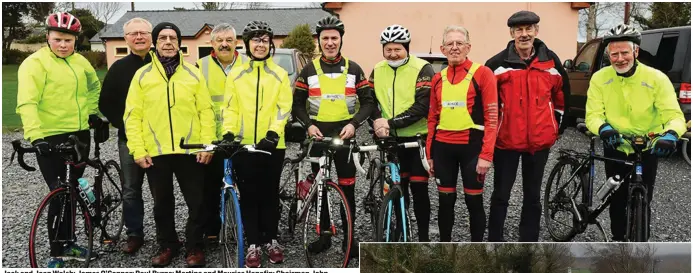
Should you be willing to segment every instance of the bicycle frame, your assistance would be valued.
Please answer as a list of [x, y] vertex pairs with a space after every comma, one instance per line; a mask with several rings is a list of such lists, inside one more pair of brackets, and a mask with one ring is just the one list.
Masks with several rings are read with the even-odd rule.
[[[633, 148], [636, 156], [636, 160], [626, 160], [613, 158], [602, 155], [597, 155], [595, 149], [595, 143], [599, 138], [596, 136], [588, 135], [590, 138], [590, 147], [589, 154], [584, 154], [571, 151], [563, 151], [563, 156], [582, 158], [579, 162], [579, 166], [571, 175], [567, 182], [558, 189], [558, 193], [563, 191], [571, 184], [580, 183], [573, 180], [584, 174], [586, 169], [589, 171], [587, 181], [581, 184], [582, 192], [582, 203], [587, 206], [587, 215], [582, 214], [575, 201], [578, 194], [576, 190], [570, 200], [573, 212], [580, 224], [580, 232], [583, 232], [589, 223], [596, 223], [598, 217], [610, 204], [612, 196], [616, 191], [611, 191], [597, 207], [590, 210], [593, 205], [593, 189], [595, 173], [595, 161], [619, 163], [631, 166], [633, 167], [624, 180], [629, 179], [628, 196], [633, 196], [635, 191], [641, 191], [645, 197], [648, 193], [642, 179], [642, 148], [637, 146], [648, 146], [644, 144], [638, 144], [636, 139], [624, 141]], [[630, 207], [630, 197], [626, 204], [627, 214]], [[631, 218], [627, 216], [625, 225], [629, 226]], [[630, 230], [626, 230], [626, 238], [628, 237]], [[588, 219], [584, 219], [585, 215]]]
[[[364, 174], [367, 173], [360, 164], [359, 152], [364, 152], [377, 150], [380, 154], [380, 158], [387, 160], [379, 166], [380, 170], [379, 174], [380, 178], [387, 183], [392, 183], [391, 188], [398, 187], [401, 187], [401, 182], [399, 160], [397, 152], [397, 147], [410, 148], [419, 148], [420, 154], [424, 168], [428, 171], [430, 168], [426, 160], [425, 149], [425, 145], [423, 145], [420, 134], [416, 136], [419, 137], [419, 141], [413, 142], [398, 143], [393, 147], [383, 148], [378, 145], [362, 146], [358, 146], [352, 154], [354, 158], [354, 163], [359, 171]], [[389, 242], [390, 230], [392, 211], [392, 204], [390, 200], [388, 203], [388, 213], [386, 233], [386, 241]], [[404, 194], [401, 194], [400, 199], [400, 207], [401, 219], [410, 219], [406, 216], [407, 212], [405, 206], [405, 201]], [[408, 242], [411, 238], [408, 238], [408, 223], [404, 222], [403, 225], [404, 242]], [[374, 185], [370, 185], [369, 195], [371, 193]], [[386, 179], [385, 175], [389, 173], [390, 179]], [[400, 192], [404, 193], [404, 191], [400, 188]], [[376, 141], [387, 141], [381, 139]], [[385, 172], [384, 170], [389, 170], [389, 172]], [[397, 141], [393, 139], [392, 141]]]
[[[332, 157], [334, 153], [331, 149], [328, 149], [320, 158], [308, 157], [302, 160], [302, 162], [313, 163], [317, 163], [320, 165], [320, 169], [316, 175], [314, 180], [318, 183], [313, 183], [305, 200], [312, 200], [317, 193], [317, 209], [321, 210], [322, 206], [322, 196], [325, 192], [324, 187], [325, 181], [331, 177], [331, 170], [333, 161]], [[328, 208], [327, 215], [328, 219], [330, 219], [330, 230], [332, 234], [336, 234], [336, 229], [330, 213], [331, 207], [330, 209], [329, 195], [327, 195], [326, 200]], [[302, 204], [298, 211], [299, 219], [303, 218], [308, 211], [308, 202]], [[317, 224], [316, 229], [319, 234], [321, 233], [320, 220], [320, 213], [316, 213]]]
[[[226, 197], [224, 193], [228, 190], [233, 194], [236, 194], [240, 200], [240, 193], [238, 190], [237, 186], [233, 181], [232, 175], [233, 171], [232, 166], [232, 160], [229, 158], [224, 158], [224, 176], [223, 180], [224, 184], [221, 190], [220, 217], [222, 227], [225, 222], [225, 205]], [[238, 238], [239, 244], [243, 246], [243, 238]], [[237, 224], [242, 227], [242, 221]]]

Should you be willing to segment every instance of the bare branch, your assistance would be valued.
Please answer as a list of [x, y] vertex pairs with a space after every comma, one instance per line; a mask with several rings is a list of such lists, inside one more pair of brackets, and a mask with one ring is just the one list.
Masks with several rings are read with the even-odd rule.
[[124, 6], [124, 2], [93, 2], [88, 4], [87, 8], [91, 11], [95, 18], [107, 24]]

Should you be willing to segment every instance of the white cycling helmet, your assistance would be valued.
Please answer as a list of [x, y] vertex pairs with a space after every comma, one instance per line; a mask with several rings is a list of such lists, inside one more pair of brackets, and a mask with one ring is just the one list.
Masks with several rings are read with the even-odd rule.
[[399, 44], [409, 43], [411, 39], [410, 34], [408, 29], [400, 25], [395, 24], [387, 27], [381, 34], [380, 39], [381, 44], [394, 43], [401, 43]]
[[608, 42], [619, 41], [630, 41], [636, 43], [634, 44], [640, 45], [641, 41], [641, 34], [638, 30], [631, 26], [626, 24], [620, 24], [610, 29], [606, 36], [604, 37], [604, 41]]

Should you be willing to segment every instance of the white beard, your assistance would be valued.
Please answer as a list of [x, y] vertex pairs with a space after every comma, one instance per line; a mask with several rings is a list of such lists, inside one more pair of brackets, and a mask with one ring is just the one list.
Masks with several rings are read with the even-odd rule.
[[631, 62], [626, 68], [622, 69], [617, 68], [615, 65], [612, 65], [616, 71], [617, 73], [622, 74], [626, 73], [627, 72], [633, 67], [634, 63], [635, 62]]

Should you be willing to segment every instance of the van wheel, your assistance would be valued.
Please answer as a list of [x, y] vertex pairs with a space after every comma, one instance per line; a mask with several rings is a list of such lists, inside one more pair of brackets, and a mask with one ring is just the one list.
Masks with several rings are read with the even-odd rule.
[[691, 146], [689, 142], [690, 141], [684, 140], [683, 139], [682, 144], [681, 152], [684, 159], [690, 166], [691, 163], [690, 159], [691, 157]]
[[577, 124], [577, 117], [573, 116], [565, 115], [563, 118], [564, 127], [566, 128], [571, 127], [575, 127]]

